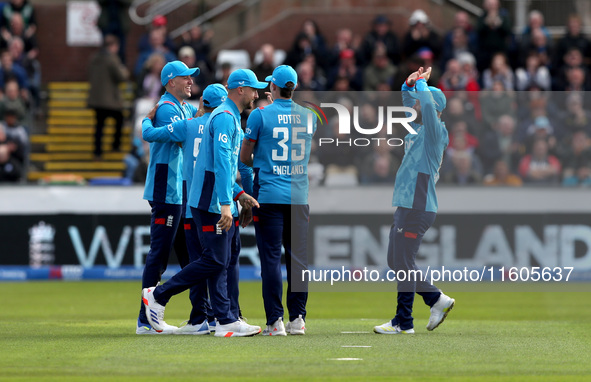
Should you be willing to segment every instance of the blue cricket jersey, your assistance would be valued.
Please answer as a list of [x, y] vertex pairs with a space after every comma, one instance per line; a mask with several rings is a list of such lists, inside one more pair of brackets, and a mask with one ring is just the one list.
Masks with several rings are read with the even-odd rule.
[[[416, 94], [421, 106], [422, 118], [423, 125], [411, 123], [412, 127], [416, 130], [418, 134], [407, 134], [405, 138], [405, 155], [396, 176], [394, 192], [392, 205], [437, 213], [438, 205], [435, 186], [439, 178], [439, 173], [444, 151], [448, 144], [448, 134], [444, 124], [438, 117], [433, 98], [424, 79], [420, 79], [416, 81]], [[407, 86], [405, 81], [402, 88], [403, 105], [411, 108], [416, 100], [410, 96], [409, 91], [413, 91], [412, 87]]]
[[[193, 176], [193, 172], [199, 151], [205, 125], [211, 114], [206, 112], [203, 116], [175, 122], [162, 127], [154, 127], [152, 121], [148, 118], [144, 119], [142, 125], [142, 133], [143, 139], [149, 142], [177, 142], [182, 143], [183, 161], [183, 180], [186, 188], [184, 191], [184, 197], [187, 198], [189, 194]], [[238, 168], [241, 175], [243, 187], [246, 193], [252, 194], [252, 186], [253, 182], [252, 177], [253, 171], [250, 167], [240, 163]], [[187, 200], [183, 200], [183, 204], [187, 206], [183, 214], [185, 218], [192, 219], [192, 214], [190, 208], [187, 204]]]
[[254, 183], [254, 196], [259, 203], [287, 204], [304, 205], [308, 203], [308, 165], [310, 154], [312, 137], [316, 129], [316, 117], [308, 119], [308, 115], [313, 116], [310, 111], [295, 103], [290, 99], [276, 99], [273, 103], [267, 106], [255, 109], [248, 118], [245, 137], [251, 141], [255, 141], [253, 167], [255, 176]]
[[194, 170], [192, 182], [189, 188], [188, 206], [212, 213], [221, 214], [221, 205], [230, 205], [232, 213], [235, 217], [237, 213], [236, 203], [233, 202], [243, 191], [236, 182], [242, 133], [240, 123], [240, 114], [238, 108], [231, 99], [227, 99], [224, 103], [217, 107], [212, 113], [206, 124]]
[[[152, 142], [150, 145], [150, 158], [144, 192], [143, 198], [149, 201], [170, 204], [182, 204], [182, 169], [183, 161], [181, 153], [181, 149], [175, 142]], [[197, 111], [196, 107], [185, 102], [180, 102], [173, 96], [167, 92], [161, 97], [154, 121], [155, 126], [164, 126], [180, 120], [188, 119], [195, 115]]]

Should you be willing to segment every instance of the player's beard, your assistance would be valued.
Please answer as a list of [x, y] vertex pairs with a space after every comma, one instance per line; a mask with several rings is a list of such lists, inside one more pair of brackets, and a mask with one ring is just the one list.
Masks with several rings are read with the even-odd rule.
[[251, 99], [246, 102], [245, 102], [243, 106], [244, 106], [244, 110], [250, 110], [254, 108], [254, 99]]

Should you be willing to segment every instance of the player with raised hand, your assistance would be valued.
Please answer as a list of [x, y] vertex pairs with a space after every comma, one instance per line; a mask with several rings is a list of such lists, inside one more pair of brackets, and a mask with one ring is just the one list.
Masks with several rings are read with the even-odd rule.
[[245, 193], [236, 183], [241, 134], [240, 114], [243, 110], [251, 108], [258, 97], [257, 89], [264, 89], [268, 83], [258, 81], [253, 72], [247, 69], [240, 69], [231, 73], [228, 79], [228, 99], [213, 111], [205, 126], [191, 185], [188, 201], [196, 226], [202, 248], [202, 256], [188, 265], [162, 285], [143, 289], [142, 295], [149, 321], [155, 330], [161, 330], [167, 326], [164, 320], [165, 306], [171, 297], [197, 284], [203, 280], [207, 280], [214, 314], [218, 321], [215, 336], [224, 337], [252, 336], [260, 333], [261, 327], [248, 325], [237, 317], [230, 309], [230, 302], [227, 295], [227, 269], [230, 259], [231, 243], [235, 227], [233, 215], [236, 211], [236, 205], [233, 201], [238, 200], [244, 209], [258, 207], [258, 202], [251, 196]]
[[[307, 285], [302, 279], [302, 271], [307, 269], [307, 237], [309, 210], [308, 201], [308, 182], [307, 167], [310, 154], [312, 137], [316, 127], [315, 119], [308, 118], [309, 111], [293, 102], [292, 97], [297, 84], [297, 74], [291, 66], [281, 65], [276, 68], [266, 81], [271, 81], [272, 104], [255, 110], [249, 116], [240, 156], [241, 162], [253, 166], [255, 175], [254, 184], [254, 197], [260, 202], [260, 207], [253, 209], [257, 245], [261, 261], [262, 290], [267, 322], [263, 335], [305, 334], [306, 307], [308, 294]], [[287, 294], [287, 307], [289, 314], [289, 322], [286, 327], [283, 322], [284, 312], [282, 302], [283, 285], [281, 267], [281, 251], [282, 243], [285, 249], [288, 287]]]
[[[146, 258], [144, 270], [142, 277], [142, 288], [157, 285], [167, 267], [170, 252], [174, 243], [180, 266], [185, 266], [189, 261], [184, 237], [177, 237], [181, 218], [182, 200], [182, 168], [183, 160], [180, 146], [173, 142], [151, 142], [150, 147], [150, 156], [143, 198], [148, 201], [151, 207], [150, 249]], [[155, 126], [163, 126], [181, 120], [189, 119], [197, 113], [197, 108], [184, 101], [191, 96], [192, 76], [199, 74], [199, 68], [188, 68], [182, 61], [173, 61], [166, 64], [161, 71], [161, 82], [166, 91], [159, 101], [154, 120]], [[170, 334], [177, 328], [173, 326], [164, 327], [159, 331], [154, 331], [150, 325], [142, 301], [135, 334]]]
[[411, 124], [418, 134], [407, 134], [405, 138], [405, 155], [396, 176], [392, 206], [397, 207], [389, 237], [388, 260], [389, 265], [393, 270], [406, 272], [406, 281], [398, 281], [397, 309], [395, 317], [387, 323], [374, 327], [374, 333], [387, 334], [414, 333], [412, 313], [415, 292], [422, 296], [425, 303], [432, 308], [427, 330], [433, 330], [441, 324], [454, 305], [455, 300], [445, 295], [428, 281], [414, 280], [409, 271], [417, 269], [415, 259], [424, 234], [434, 221], [438, 207], [435, 185], [438, 181], [440, 168], [444, 151], [448, 144], [448, 133], [440, 117], [446, 105], [446, 98], [441, 90], [427, 85], [431, 72], [431, 67], [425, 71], [422, 67], [417, 71], [411, 74], [402, 86], [402, 97], [404, 106], [414, 108], [417, 112], [417, 118]]

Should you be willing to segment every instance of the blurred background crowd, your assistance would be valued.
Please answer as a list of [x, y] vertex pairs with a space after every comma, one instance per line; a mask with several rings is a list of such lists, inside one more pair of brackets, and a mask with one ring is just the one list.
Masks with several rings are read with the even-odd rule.
[[[441, 169], [440, 183], [459, 185], [513, 186], [538, 185], [591, 186], [591, 66], [591, 41], [583, 32], [583, 20], [575, 13], [564, 20], [565, 31], [560, 35], [550, 35], [540, 11], [530, 10], [526, 27], [516, 33], [511, 22], [511, 14], [496, 0], [482, 0], [483, 13], [479, 18], [458, 10], [451, 30], [435, 29], [425, 10], [417, 9], [410, 14], [405, 33], [395, 34], [387, 15], [376, 15], [364, 34], [357, 34], [345, 25], [329, 38], [324, 35], [318, 20], [308, 18], [298, 30], [287, 30], [284, 38], [292, 41], [290, 49], [282, 50], [263, 42], [252, 58], [246, 51], [220, 51], [212, 42], [215, 32], [206, 25], [197, 25], [176, 39], [170, 37], [167, 17], [155, 16], [137, 44], [137, 60], [128, 63], [125, 56], [126, 32], [124, 17], [114, 23], [116, 10], [125, 13], [130, 1], [101, 0], [100, 4], [105, 18], [98, 20], [103, 34], [117, 36], [119, 61], [129, 69], [127, 79], [135, 84], [135, 99], [132, 115], [135, 126], [163, 93], [159, 73], [166, 62], [177, 59], [201, 70], [195, 80], [191, 102], [197, 102], [204, 87], [213, 82], [225, 84], [229, 73], [237, 67], [249, 67], [263, 80], [279, 63], [293, 66], [299, 75], [298, 92], [333, 92], [340, 103], [354, 105], [349, 92], [398, 92], [406, 76], [421, 66], [434, 68], [429, 83], [442, 89], [449, 99], [443, 118], [451, 139]], [[35, 11], [27, 0], [11, 0], [4, 4], [0, 16], [0, 121], [0, 181], [20, 179], [23, 171], [11, 177], [8, 168], [26, 168], [27, 131], [39, 103], [40, 67], [37, 61]], [[315, 145], [309, 170], [314, 185], [392, 184], [404, 153], [403, 148], [377, 144], [366, 148], [322, 147]], [[126, 177], [140, 183], [149, 153], [136, 128], [132, 152], [127, 157]], [[368, 102], [357, 106], [366, 127], [374, 126], [379, 104]], [[320, 136], [334, 136], [335, 120], [331, 119]], [[258, 107], [267, 102], [261, 91]]]

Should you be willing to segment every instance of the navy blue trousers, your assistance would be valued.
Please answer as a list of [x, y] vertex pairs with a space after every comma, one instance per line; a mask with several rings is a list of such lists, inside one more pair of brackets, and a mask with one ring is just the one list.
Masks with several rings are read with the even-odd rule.
[[227, 291], [230, 302], [230, 310], [233, 315], [237, 317], [241, 317], [241, 313], [239, 303], [239, 256], [241, 248], [241, 242], [239, 228], [239, 218], [235, 216], [234, 221], [235, 229], [231, 244], [231, 254], [229, 263], [227, 269]]
[[[201, 324], [206, 318], [209, 322], [209, 317], [213, 315], [212, 309], [208, 299], [207, 280], [202, 280], [190, 288], [190, 297], [192, 308], [188, 324], [195, 325]], [[184, 219], [184, 226], [186, 241], [190, 263], [200, 259], [202, 255], [202, 249], [195, 222], [192, 218]]]
[[302, 280], [302, 271], [307, 269], [307, 236], [309, 220], [309, 205], [261, 204], [259, 208], [253, 208], [254, 223], [256, 234], [256, 240], [261, 262], [262, 291], [267, 321], [266, 325], [272, 325], [278, 318], [283, 317], [284, 313], [282, 302], [283, 286], [281, 267], [281, 248], [284, 247], [288, 287], [286, 301], [290, 321], [296, 319], [299, 315], [306, 316], [306, 305], [308, 296], [307, 283]]
[[[166, 270], [170, 253], [172, 249], [181, 218], [181, 205], [151, 202], [149, 202], [151, 207], [150, 249], [146, 258], [145, 265], [142, 277], [142, 289], [155, 286], [161, 280], [161, 276]], [[140, 322], [144, 324], [149, 325], [144, 309], [143, 302], [141, 302], [139, 316]], [[181, 256], [179, 256], [179, 262], [181, 266], [186, 265], [181, 262]]]
[[[394, 215], [394, 223], [391, 229], [389, 238], [388, 259], [389, 267], [396, 271], [403, 271], [408, 275], [408, 271], [418, 269], [415, 261], [423, 236], [430, 226], [435, 222], [436, 213], [398, 207]], [[439, 298], [441, 292], [429, 282], [417, 280], [407, 276], [405, 281], [398, 281], [397, 290], [398, 290], [396, 316], [392, 320], [393, 325], [399, 325], [402, 330], [413, 328], [412, 310], [415, 292], [421, 295], [425, 303], [429, 306], [433, 306]]]
[[188, 265], [154, 291], [154, 297], [161, 305], [166, 305], [171, 297], [207, 279], [213, 313], [220, 323], [225, 325], [236, 321], [238, 318], [230, 312], [230, 301], [227, 294], [227, 268], [230, 262], [231, 242], [234, 235], [235, 226], [233, 224], [229, 231], [217, 231], [216, 224], [222, 216], [193, 208], [191, 209], [202, 249], [202, 256]]

